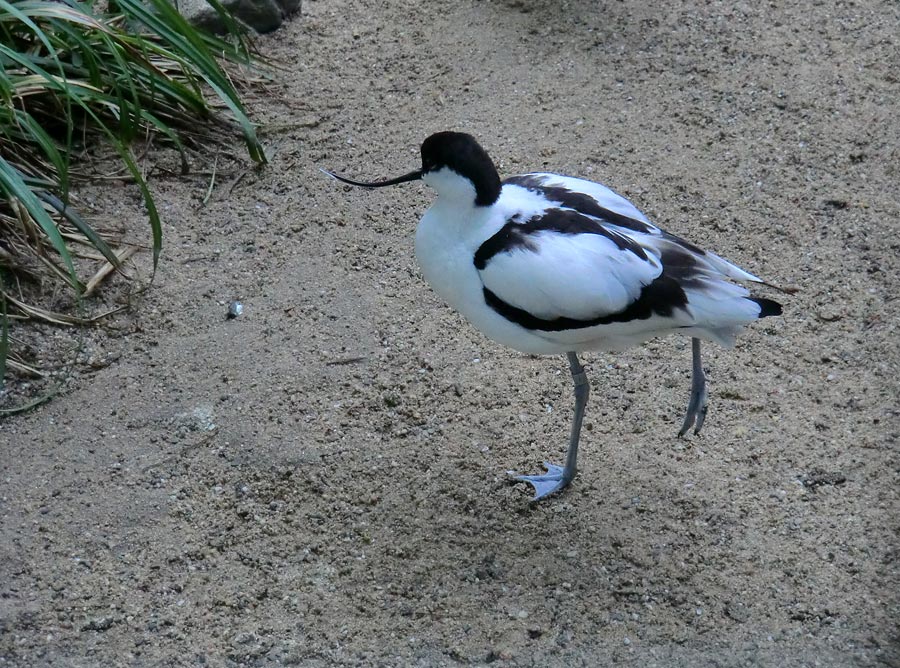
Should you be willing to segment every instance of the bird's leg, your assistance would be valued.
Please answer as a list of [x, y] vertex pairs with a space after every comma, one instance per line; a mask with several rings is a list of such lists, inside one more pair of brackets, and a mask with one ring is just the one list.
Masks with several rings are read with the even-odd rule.
[[528, 482], [535, 487], [535, 501], [563, 489], [570, 484], [577, 472], [577, 459], [580, 433], [585, 410], [590, 391], [590, 385], [583, 367], [573, 351], [567, 354], [574, 385], [575, 401], [575, 409], [566, 460], [564, 467], [545, 462], [547, 473], [542, 475], [524, 476], [517, 476], [516, 480]]
[[682, 437], [693, 425], [695, 434], [699, 433], [703, 425], [707, 412], [708, 394], [706, 384], [706, 378], [702, 366], [701, 357], [700, 342], [699, 338], [692, 338], [692, 375], [691, 394], [684, 421], [677, 436]]

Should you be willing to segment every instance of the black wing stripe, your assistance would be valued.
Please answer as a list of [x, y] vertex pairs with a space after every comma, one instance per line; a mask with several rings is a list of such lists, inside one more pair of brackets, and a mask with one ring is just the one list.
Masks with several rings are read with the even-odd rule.
[[488, 306], [500, 315], [528, 330], [549, 331], [554, 332], [648, 319], [653, 315], [670, 317], [676, 308], [685, 309], [688, 302], [686, 293], [676, 280], [666, 275], [662, 275], [651, 283], [643, 287], [640, 296], [626, 308], [618, 313], [608, 314], [585, 320], [563, 317], [552, 319], [541, 318], [504, 301], [486, 287], [483, 288], [484, 299]]
[[705, 268], [698, 262], [697, 257], [673, 240], [672, 244], [663, 244], [660, 250], [660, 257], [663, 267], [663, 274], [670, 277], [679, 283], [683, 288], [692, 289], [700, 289], [704, 287], [709, 276], [709, 270]]
[[692, 243], [682, 238], [662, 230], [661, 231], [662, 237], [681, 246], [691, 252], [697, 255], [702, 256], [706, 254], [706, 251]]
[[619, 250], [631, 252], [643, 260], [649, 260], [645, 249], [635, 241], [626, 236], [604, 227], [600, 221], [572, 210], [558, 209], [551, 209], [523, 223], [518, 222], [515, 217], [505, 224], [498, 232], [481, 244], [474, 256], [473, 260], [477, 270], [483, 270], [491, 258], [498, 254], [508, 252], [519, 248], [536, 251], [538, 247], [534, 235], [548, 231], [566, 235], [593, 234], [603, 236], [613, 241]]
[[588, 194], [570, 190], [564, 187], [543, 185], [544, 177], [533, 175], [522, 175], [508, 178], [502, 183], [520, 186], [543, 195], [549, 200], [558, 203], [563, 207], [575, 210], [587, 215], [606, 221], [614, 225], [639, 232], [653, 234], [656, 228], [636, 219], [601, 206], [595, 199]]

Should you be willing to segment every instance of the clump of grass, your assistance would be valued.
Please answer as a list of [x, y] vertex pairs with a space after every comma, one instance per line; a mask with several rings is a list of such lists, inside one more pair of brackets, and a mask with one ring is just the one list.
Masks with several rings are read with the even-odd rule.
[[[62, 283], [72, 290], [77, 304], [103, 277], [119, 269], [134, 247], [113, 248], [108, 237], [93, 227], [78, 211], [71, 196], [73, 156], [101, 140], [111, 146], [141, 194], [147, 212], [154, 270], [162, 248], [161, 222], [153, 197], [131, 148], [132, 142], [151, 136], [160, 137], [178, 150], [184, 173], [189, 169], [186, 147], [195, 147], [220, 134], [224, 124], [242, 133], [251, 159], [262, 164], [266, 159], [236, 89], [222, 63], [250, 64], [252, 57], [238, 27], [217, 0], [207, 0], [219, 12], [232, 34], [223, 40], [192, 27], [167, 0], [111, 0], [103, 3], [88, 1], [0, 0], [0, 386], [6, 371], [28, 369], [12, 352], [11, 322], [32, 318], [59, 324], [80, 324], [85, 318], [52, 312], [28, 304], [12, 288], [22, 284]], [[74, 257], [93, 262], [89, 276], [80, 276]]]

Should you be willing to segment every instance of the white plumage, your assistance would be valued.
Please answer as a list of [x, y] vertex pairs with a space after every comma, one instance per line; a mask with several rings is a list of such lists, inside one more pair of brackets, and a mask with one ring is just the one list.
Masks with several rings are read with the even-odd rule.
[[[480, 274], [483, 284], [502, 299], [543, 319], [551, 320], [560, 317], [587, 320], [600, 314], [620, 312], [640, 296], [641, 288], [654, 280], [662, 270], [658, 258], [652, 254], [645, 260], [632, 253], [620, 251], [614, 242], [603, 236], [588, 234], [565, 235], [550, 231], [533, 234], [533, 248], [519, 248], [496, 256]], [[419, 256], [423, 265], [431, 261], [427, 257]]]
[[525, 174], [501, 182], [492, 161], [471, 136], [460, 133], [445, 132], [430, 136], [422, 145], [422, 169], [386, 182], [361, 183], [331, 174], [344, 182], [373, 188], [421, 178], [438, 193], [436, 200], [421, 219], [416, 234], [416, 256], [428, 283], [449, 304], [491, 339], [528, 354], [567, 354], [576, 388], [576, 411], [565, 468], [547, 464], [548, 475], [518, 477], [534, 485], [537, 499], [564, 488], [575, 475], [580, 428], [589, 387], [576, 353], [591, 350], [620, 350], [660, 335], [676, 332], [693, 338], [693, 376], [691, 400], [680, 435], [693, 426], [699, 431], [706, 413], [706, 386], [700, 358], [700, 338], [729, 347], [742, 327], [763, 316], [781, 314], [779, 303], [754, 296], [736, 281], [763, 283], [758, 277], [653, 225], [632, 203], [604, 186], [590, 181], [547, 173]]

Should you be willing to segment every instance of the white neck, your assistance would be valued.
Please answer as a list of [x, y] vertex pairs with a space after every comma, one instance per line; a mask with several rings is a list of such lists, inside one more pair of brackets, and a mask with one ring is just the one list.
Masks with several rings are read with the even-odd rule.
[[451, 206], [463, 209], [474, 207], [474, 203], [477, 196], [476, 190], [472, 182], [467, 178], [446, 167], [434, 172], [429, 172], [423, 176], [423, 181], [437, 192], [438, 198], [436, 205], [444, 201]]

